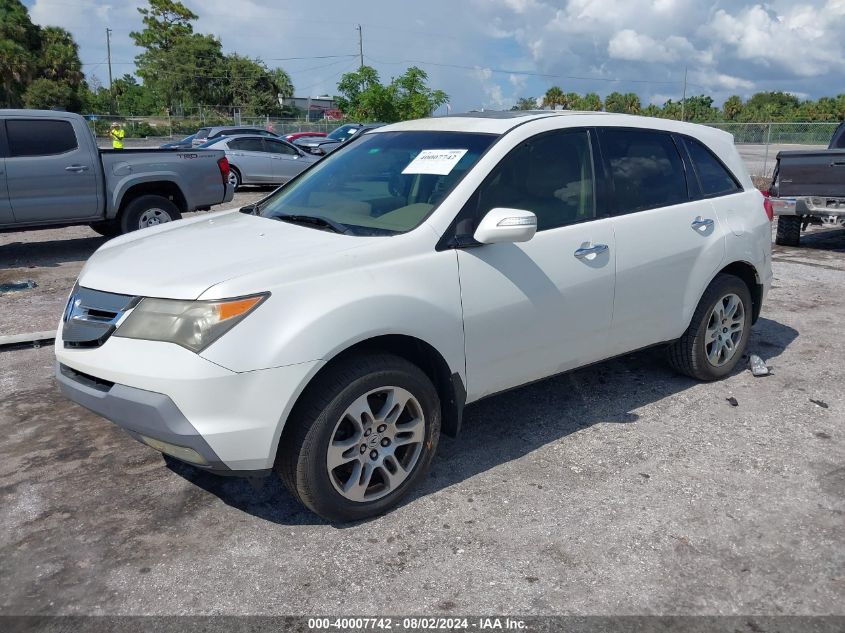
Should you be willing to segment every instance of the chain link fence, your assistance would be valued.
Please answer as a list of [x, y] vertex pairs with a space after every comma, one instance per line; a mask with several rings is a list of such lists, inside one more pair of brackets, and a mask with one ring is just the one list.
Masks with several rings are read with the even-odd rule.
[[101, 145], [108, 144], [108, 132], [113, 122], [117, 123], [124, 129], [127, 147], [149, 147], [164, 143], [193, 134], [201, 127], [228, 125], [254, 126], [270, 130], [280, 135], [285, 135], [301, 131], [329, 133], [344, 123], [330, 120], [312, 121], [266, 117], [223, 116], [207, 114], [201, 118], [196, 117], [154, 116], [149, 117], [133, 116], [85, 115], [89, 126]]
[[[87, 115], [89, 125], [102, 146], [109, 146], [108, 131], [113, 122], [118, 122], [125, 130], [127, 147], [151, 147], [195, 133], [200, 127], [223, 125], [237, 125], [254, 126], [273, 131], [281, 136], [301, 131], [329, 133], [345, 122], [331, 120], [309, 121], [302, 119], [286, 119], [270, 117], [247, 117], [237, 113], [221, 114], [212, 110], [205, 110], [202, 115], [137, 117], [131, 116]], [[758, 123], [711, 122], [703, 124], [731, 133], [752, 176], [763, 179], [771, 177], [777, 154], [780, 150], [826, 147], [838, 125], [834, 122], [776, 122]]]
[[771, 178], [775, 166], [777, 153], [782, 150], [799, 149], [826, 148], [839, 124], [835, 122], [779, 122], [757, 123], [714, 122], [703, 124], [723, 130], [733, 135], [735, 143], [752, 176], [762, 182]]

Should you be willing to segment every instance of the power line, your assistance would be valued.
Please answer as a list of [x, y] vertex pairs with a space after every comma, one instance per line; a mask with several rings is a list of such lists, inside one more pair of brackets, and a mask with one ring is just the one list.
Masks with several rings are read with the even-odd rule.
[[[487, 71], [498, 74], [518, 75], [544, 78], [589, 81], [598, 81], [612, 83], [627, 83], [650, 84], [677, 85], [681, 81], [667, 81], [597, 77], [564, 75], [517, 70], [488, 68], [480, 66], [471, 66], [416, 60], [383, 61], [367, 56], [368, 60], [381, 64], [415, 64], [475, 71]], [[702, 88], [704, 86], [696, 86]]]
[[[248, 58], [251, 59], [259, 59], [264, 62], [269, 61], [288, 61], [303, 60], [326, 59], [348, 58], [359, 57], [358, 53], [353, 54], [335, 55], [309, 56], [278, 58]], [[111, 64], [118, 65], [135, 65], [136, 62], [132, 61], [115, 61]], [[213, 56], [198, 55], [193, 57], [203, 59], [212, 59]], [[82, 62], [82, 65], [93, 65], [100, 64], [103, 62]]]

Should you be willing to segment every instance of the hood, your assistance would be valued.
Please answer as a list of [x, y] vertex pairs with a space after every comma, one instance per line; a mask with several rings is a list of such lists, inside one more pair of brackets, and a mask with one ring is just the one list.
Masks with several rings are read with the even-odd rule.
[[[109, 241], [94, 253], [83, 268], [78, 281], [81, 286], [97, 290], [139, 296], [181, 299], [196, 299], [211, 287], [226, 281], [263, 273], [276, 267], [283, 276], [286, 269], [291, 271], [315, 261], [324, 265], [340, 253], [367, 245], [378, 238], [348, 236], [240, 213], [236, 209], [196, 217], [134, 232]], [[243, 295], [255, 291], [245, 279]]]

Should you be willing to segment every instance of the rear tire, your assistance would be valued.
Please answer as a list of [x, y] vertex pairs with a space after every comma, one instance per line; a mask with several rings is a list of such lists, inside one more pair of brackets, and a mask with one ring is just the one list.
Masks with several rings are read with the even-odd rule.
[[788, 246], [798, 246], [800, 241], [800, 236], [802, 220], [800, 216], [794, 216], [782, 215], [778, 217], [775, 243], [779, 245]]
[[228, 179], [228, 183], [232, 185], [235, 192], [241, 186], [242, 180], [241, 175], [237, 168], [230, 165], [230, 167]]
[[125, 233], [181, 219], [181, 214], [177, 206], [169, 199], [159, 195], [142, 195], [128, 203], [121, 214], [120, 221], [121, 232]]
[[746, 284], [740, 278], [726, 274], [719, 274], [706, 289], [693, 315], [689, 326], [681, 338], [671, 344], [668, 349], [668, 359], [671, 366], [678, 372], [703, 381], [717, 380], [730, 374], [745, 352], [751, 328], [752, 308], [751, 294]]
[[308, 508], [328, 521], [339, 522], [356, 521], [381, 514], [394, 507], [407, 492], [424, 477], [436, 449], [441, 426], [440, 403], [436, 389], [424, 372], [405, 359], [385, 353], [356, 354], [330, 367], [309, 386], [292, 413], [281, 441], [275, 469], [290, 492]]

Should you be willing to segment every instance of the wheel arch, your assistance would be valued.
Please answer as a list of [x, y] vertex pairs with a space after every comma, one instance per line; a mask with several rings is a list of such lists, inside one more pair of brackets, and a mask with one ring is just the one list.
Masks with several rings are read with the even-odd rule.
[[717, 274], [727, 274], [735, 276], [741, 279], [747, 286], [752, 299], [752, 326], [758, 319], [762, 308], [763, 292], [763, 285], [757, 270], [752, 264], [744, 261], [735, 261], [721, 269]]
[[145, 195], [158, 195], [166, 198], [172, 201], [177, 207], [182, 214], [188, 212], [188, 204], [184, 194], [177, 183], [170, 181], [152, 181], [139, 183], [131, 186], [121, 196], [118, 213], [115, 216], [119, 218], [129, 204], [134, 200]]
[[[452, 371], [444, 357], [435, 347], [423, 340], [414, 336], [398, 334], [386, 334], [371, 337], [352, 344], [333, 355], [308, 381], [291, 408], [288, 419], [294, 414], [299, 404], [307, 395], [311, 386], [315, 384], [323, 373], [354, 354], [370, 352], [390, 353], [405, 359], [417, 366], [431, 379], [440, 398], [442, 419], [442, 433], [454, 438], [460, 430], [466, 397], [465, 385], [460, 375]], [[291, 427], [286, 419], [279, 442], [280, 447]]]

